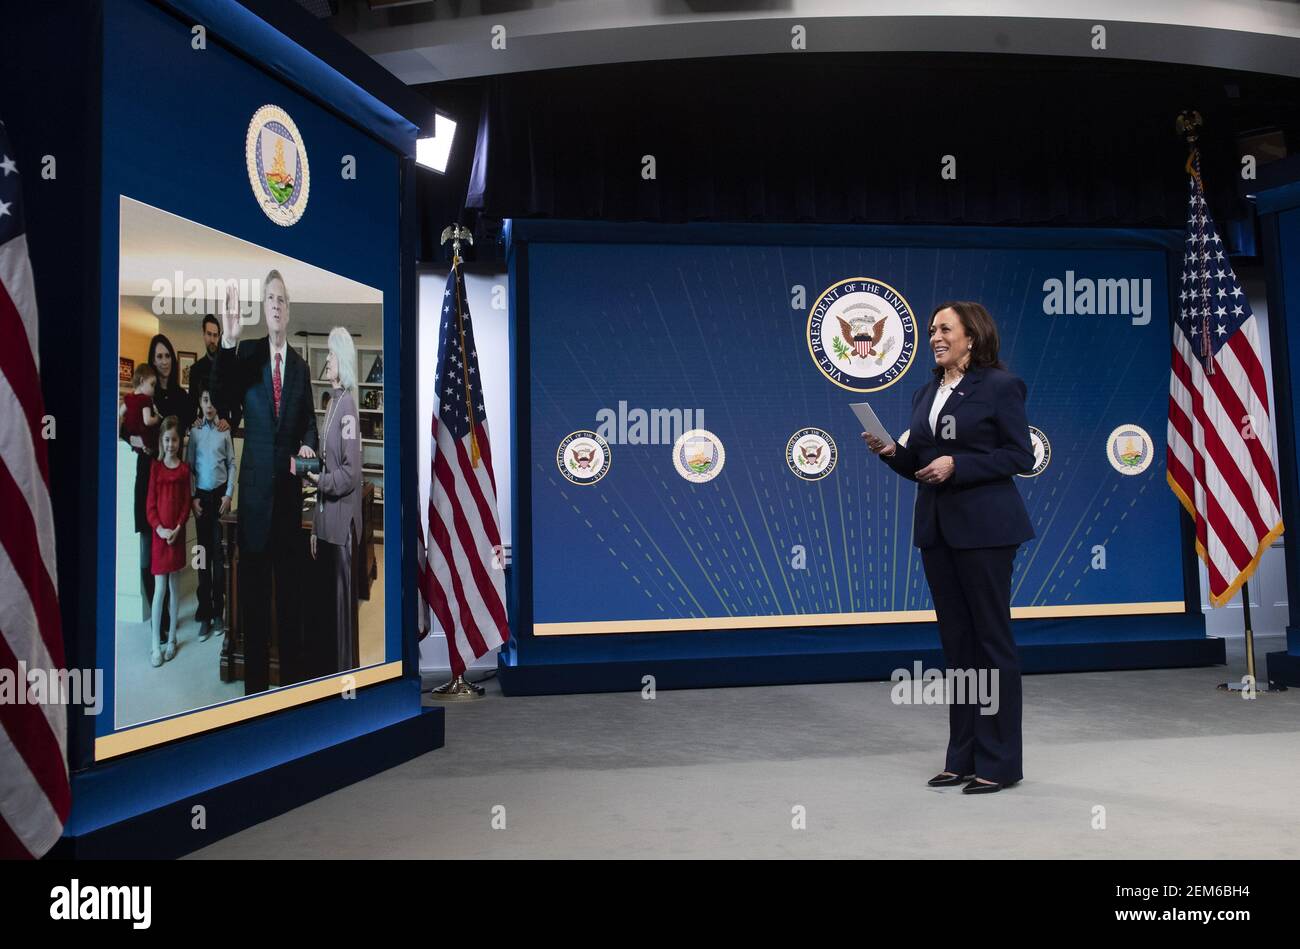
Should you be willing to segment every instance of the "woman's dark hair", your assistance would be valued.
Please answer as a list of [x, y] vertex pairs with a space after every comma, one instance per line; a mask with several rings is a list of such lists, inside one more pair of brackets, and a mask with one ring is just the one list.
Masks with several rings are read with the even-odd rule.
[[[952, 309], [957, 314], [966, 334], [971, 338], [971, 357], [968, 367], [976, 367], [1006, 369], [1005, 365], [999, 358], [999, 334], [995, 323], [983, 304], [971, 301], [951, 301], [940, 304], [933, 310], [926, 331], [931, 334], [936, 315], [944, 309]], [[933, 370], [936, 377], [942, 378], [944, 371], [941, 366], [935, 365]]]
[[[160, 333], [154, 336], [151, 340], [148, 348], [147, 363], [153, 367], [157, 346], [161, 343], [167, 350], [171, 357], [171, 370], [165, 381], [165, 388], [170, 391], [180, 391], [179, 372], [179, 365], [175, 350], [171, 342], [165, 335]], [[159, 382], [163, 384], [164, 380], [160, 377]]]

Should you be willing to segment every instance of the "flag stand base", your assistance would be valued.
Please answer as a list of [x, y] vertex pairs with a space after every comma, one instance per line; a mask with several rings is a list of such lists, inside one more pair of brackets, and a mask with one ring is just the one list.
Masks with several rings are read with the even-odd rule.
[[1274, 694], [1288, 691], [1288, 686], [1270, 681], [1264, 684], [1258, 684], [1249, 689], [1241, 683], [1237, 682], [1220, 683], [1217, 687], [1217, 691], [1224, 691], [1232, 693], [1240, 693], [1252, 690], [1255, 694]]
[[474, 701], [484, 697], [485, 689], [465, 680], [463, 676], [458, 675], [444, 684], [433, 689], [430, 694], [431, 698], [435, 701], [444, 702], [455, 702]]
[[1263, 684], [1259, 684], [1256, 671], [1253, 631], [1251, 623], [1248, 582], [1243, 581], [1240, 592], [1243, 615], [1247, 674], [1245, 678], [1254, 684], [1249, 686], [1242, 682], [1229, 682], [1221, 683], [1216, 687], [1220, 691], [1239, 694], [1249, 692], [1255, 695], [1285, 692], [1289, 690], [1286, 685], [1267, 680]]

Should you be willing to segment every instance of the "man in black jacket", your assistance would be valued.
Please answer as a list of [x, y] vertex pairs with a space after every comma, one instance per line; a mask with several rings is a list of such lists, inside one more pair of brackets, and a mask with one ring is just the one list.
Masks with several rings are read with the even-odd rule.
[[[193, 417], [188, 421], [193, 426], [203, 415], [199, 405], [200, 395], [205, 390], [211, 392], [210, 385], [211, 373], [222, 339], [221, 323], [214, 314], [206, 314], [202, 322], [202, 330], [206, 352], [204, 356], [193, 364], [190, 370], [189, 390], [194, 407]], [[218, 429], [223, 432], [239, 429], [240, 415], [238, 411], [233, 413], [226, 407], [217, 402], [216, 395], [212, 394], [213, 404], [217, 407]]]
[[283, 277], [273, 269], [263, 282], [262, 309], [268, 332], [265, 338], [241, 341], [242, 326], [237, 287], [231, 280], [222, 311], [223, 339], [213, 364], [211, 382], [219, 406], [242, 414], [245, 432], [238, 482], [239, 598], [244, 645], [246, 695], [269, 689], [269, 662], [272, 622], [278, 635], [280, 686], [300, 680], [303, 654], [300, 603], [306, 536], [302, 528], [302, 484], [292, 467], [294, 457], [315, 457], [318, 441], [307, 362], [288, 344], [289, 298]]

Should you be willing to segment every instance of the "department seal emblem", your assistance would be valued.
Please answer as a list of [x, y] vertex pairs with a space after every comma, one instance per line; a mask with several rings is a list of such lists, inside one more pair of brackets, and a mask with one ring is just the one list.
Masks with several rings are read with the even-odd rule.
[[1030, 472], [1017, 474], [1019, 477], [1028, 478], [1036, 477], [1044, 471], [1050, 462], [1051, 456], [1051, 445], [1045, 434], [1039, 429], [1033, 426], [1029, 426], [1030, 439], [1034, 454], [1034, 467]]
[[828, 476], [834, 468], [837, 460], [837, 447], [832, 437], [825, 431], [814, 427], [808, 427], [798, 431], [790, 438], [785, 451], [786, 462], [792, 473], [803, 480], [816, 481]]
[[721, 471], [725, 463], [725, 450], [719, 439], [712, 433], [703, 429], [693, 429], [683, 433], [676, 441], [673, 448], [673, 460], [677, 471], [684, 479], [696, 483], [703, 483], [713, 480]]
[[609, 471], [612, 461], [612, 457], [609, 445], [605, 438], [595, 432], [580, 429], [568, 435], [560, 442], [556, 455], [557, 466], [567, 480], [576, 485], [591, 485], [602, 479]]
[[268, 104], [261, 107], [253, 115], [246, 135], [246, 162], [251, 187], [260, 207], [271, 220], [282, 226], [292, 226], [302, 217], [308, 202], [310, 179], [307, 153], [299, 130], [287, 113], [280, 107]]
[[1130, 424], [1120, 426], [1113, 430], [1107, 441], [1107, 456], [1112, 466], [1123, 475], [1136, 475], [1145, 471], [1151, 463], [1154, 455], [1154, 444], [1148, 433], [1139, 426]]
[[909, 304], [892, 286], [871, 278], [855, 277], [835, 283], [822, 292], [810, 309], [806, 333], [810, 353], [819, 371], [836, 385], [853, 392], [871, 392], [886, 388], [896, 382], [910, 367], [916, 351], [918, 331], [914, 314]]

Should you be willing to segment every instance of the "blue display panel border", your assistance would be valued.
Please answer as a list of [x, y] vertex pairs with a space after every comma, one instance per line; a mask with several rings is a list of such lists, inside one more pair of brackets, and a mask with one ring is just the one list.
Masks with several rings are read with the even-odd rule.
[[[385, 410], [392, 422], [385, 431], [385, 665], [395, 666], [389, 681], [359, 689], [354, 699], [310, 697], [294, 708], [177, 741], [147, 753], [162, 797], [195, 787], [191, 778], [177, 779], [174, 764], [197, 753], [213, 758], [202, 779], [214, 785], [320, 749], [331, 742], [358, 736], [420, 713], [418, 659], [412, 643], [414, 575], [402, 568], [404, 551], [413, 549], [408, 511], [414, 510], [415, 477], [402, 463], [401, 433], [414, 430], [414, 401], [401, 398], [402, 379], [414, 374], [415, 294], [413, 251], [415, 237], [414, 168], [401, 149], [340, 118], [340, 110], [301, 95], [250, 63], [249, 57], [210, 36], [204, 65], [239, 77], [255, 98], [287, 106], [308, 139], [316, 180], [306, 217], [294, 228], [280, 228], [263, 216], [252, 196], [243, 166], [243, 137], [251, 112], [221, 126], [211, 115], [229, 112], [230, 82], [152, 88], [145, 102], [132, 98], [130, 86], [149, 72], [195, 76], [188, 25], [147, 0], [123, 0], [104, 9], [101, 115], [105, 133], [98, 207], [100, 211], [99, 288], [94, 387], [97, 397], [93, 430], [98, 471], [94, 515], [98, 538], [95, 593], [96, 664], [105, 671], [105, 707], [111, 709], [115, 628], [116, 425], [113, 416], [117, 391], [118, 197], [119, 193], [380, 289], [384, 292]], [[200, 137], [204, 148], [178, 147], [173, 151], [190, 154], [184, 190], [173, 181], [155, 190], [131, 160], [133, 150], [162, 147], [158, 134], [138, 135], [163, 114], [168, 135]], [[363, 186], [345, 193], [337, 162], [343, 152], [357, 155]], [[107, 818], [75, 804], [69, 833], [85, 832]], [[113, 732], [111, 715], [106, 713], [93, 726], [96, 739]], [[91, 760], [87, 748], [74, 757], [74, 768]], [[303, 687], [294, 686], [267, 693], [283, 695]], [[122, 798], [128, 810], [142, 802]], [[248, 741], [258, 744], [257, 754], [249, 754]], [[75, 775], [78, 784], [96, 771]]]
[[[511, 289], [512, 441], [516, 459], [531, 458], [529, 243], [634, 243], [977, 248], [1133, 249], [1162, 251], [1166, 256], [1168, 286], [1177, 285], [1184, 242], [1182, 231], [1169, 229], [1021, 228], [906, 226], [692, 224], [672, 225], [629, 223], [512, 220], [506, 223], [505, 236]], [[874, 624], [869, 642], [864, 642], [860, 626], [637, 633], [588, 634], [579, 636], [538, 636], [533, 633], [531, 552], [533, 548], [531, 476], [517, 464], [512, 484], [514, 558], [508, 593], [512, 638], [501, 654], [504, 687], [508, 672], [533, 666], [604, 664], [610, 669], [627, 661], [695, 659], [704, 663], [726, 657], [825, 655], [930, 648], [938, 643], [933, 623]], [[1184, 613], [1163, 616], [1079, 617], [1015, 621], [1016, 636], [1023, 647], [1064, 645], [1204, 639], [1204, 623], [1199, 604], [1197, 569], [1189, 520], [1180, 514]]]
[[[1294, 298], [1300, 291], [1300, 182], [1260, 193], [1259, 205], [1268, 292], [1268, 307], [1274, 388], [1275, 427], [1279, 455], [1278, 466], [1284, 523], [1295, 524], [1300, 518], [1300, 439], [1297, 432], [1297, 416], [1294, 398], [1296, 379], [1300, 374], [1300, 333], [1290, 326], [1288, 316], [1300, 309]], [[1286, 542], [1283, 547], [1287, 580], [1289, 611], [1286, 653], [1269, 654], [1269, 675], [1289, 685], [1300, 685], [1300, 544]]]

